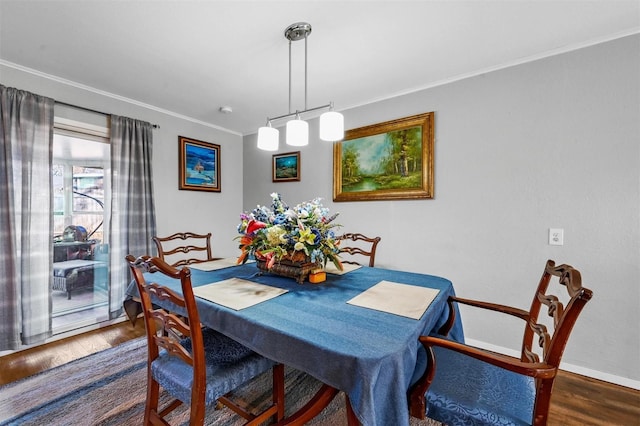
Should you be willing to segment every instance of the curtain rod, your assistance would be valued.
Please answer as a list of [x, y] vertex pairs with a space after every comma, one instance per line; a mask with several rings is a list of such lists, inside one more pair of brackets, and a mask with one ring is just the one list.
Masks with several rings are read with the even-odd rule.
[[[84, 110], [86, 111], [109, 116], [113, 114], [103, 112], [88, 108], [56, 100], [55, 103], [61, 105]], [[153, 129], [158, 129], [161, 127], [160, 126], [156, 124], [152, 124]]]

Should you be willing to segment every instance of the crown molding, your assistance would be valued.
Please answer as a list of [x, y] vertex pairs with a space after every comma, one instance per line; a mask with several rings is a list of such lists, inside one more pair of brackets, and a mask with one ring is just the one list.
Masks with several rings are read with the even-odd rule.
[[168, 110], [138, 101], [133, 99], [118, 95], [89, 86], [27, 67], [4, 60], [0, 58], [0, 65], [8, 67], [62, 84], [103, 96], [157, 112], [170, 116], [198, 124], [238, 136], [243, 136], [242, 133], [238, 132], [210, 123], [206, 122]]

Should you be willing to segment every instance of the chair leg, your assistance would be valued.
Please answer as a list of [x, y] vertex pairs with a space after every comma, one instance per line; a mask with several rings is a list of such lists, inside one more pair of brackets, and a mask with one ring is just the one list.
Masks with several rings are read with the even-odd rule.
[[284, 374], [284, 364], [278, 364], [273, 367], [273, 402], [277, 407], [277, 412], [276, 417], [278, 422], [284, 418], [285, 403], [284, 402], [285, 383]]
[[347, 424], [350, 426], [360, 426], [361, 424], [354, 411], [350, 402], [348, 395], [345, 395], [346, 413], [347, 420]]
[[198, 401], [191, 401], [191, 406], [190, 408], [191, 410], [189, 426], [200, 426], [204, 425], [205, 413], [205, 407], [204, 396]]
[[144, 420], [144, 424], [147, 425], [152, 424], [152, 413], [158, 414], [159, 394], [159, 384], [151, 377], [151, 373], [149, 369], [148, 373], [147, 386], [147, 395], [145, 407]]

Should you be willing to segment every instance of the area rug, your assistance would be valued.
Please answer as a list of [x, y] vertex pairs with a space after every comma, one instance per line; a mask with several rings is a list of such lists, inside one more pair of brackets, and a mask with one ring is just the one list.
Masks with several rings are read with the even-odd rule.
[[[0, 425], [102, 425], [142, 425], [145, 399], [146, 381], [146, 338], [138, 338], [115, 347], [77, 360], [16, 382], [0, 387]], [[322, 384], [307, 374], [286, 367], [286, 413], [292, 413], [307, 401]], [[271, 374], [265, 373], [249, 384], [242, 387], [235, 394], [249, 406], [258, 409], [270, 400]], [[346, 425], [344, 394], [340, 392], [334, 400], [310, 425]], [[206, 425], [227, 426], [239, 426], [245, 422], [228, 408], [207, 411]], [[169, 420], [172, 425], [188, 426], [188, 407], [178, 407]], [[441, 424], [431, 420], [421, 421], [411, 418], [411, 426], [433, 426]]]

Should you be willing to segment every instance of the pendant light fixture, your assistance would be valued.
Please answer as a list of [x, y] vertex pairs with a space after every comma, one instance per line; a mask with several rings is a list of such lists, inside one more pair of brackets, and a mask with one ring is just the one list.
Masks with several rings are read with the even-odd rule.
[[272, 127], [270, 121], [268, 121], [267, 126], [259, 128], [258, 135], [258, 148], [263, 150], [270, 151], [274, 151], [278, 149], [279, 139], [279, 134], [278, 130]]
[[[259, 149], [273, 151], [278, 150], [279, 138], [279, 131], [271, 126], [271, 121], [294, 117], [286, 123], [286, 144], [293, 146], [305, 146], [309, 143], [308, 123], [300, 118], [302, 114], [323, 109], [330, 109], [321, 115], [319, 121], [319, 135], [320, 139], [333, 142], [344, 138], [344, 119], [342, 114], [333, 110], [333, 103], [313, 108], [307, 108], [307, 39], [311, 31], [311, 24], [300, 22], [291, 25], [285, 29], [284, 35], [289, 41], [289, 113], [277, 117], [267, 118], [267, 125], [259, 128], [257, 145]], [[291, 111], [291, 87], [291, 42], [304, 39], [305, 42], [304, 85], [305, 89], [304, 98], [305, 103], [304, 110]]]

